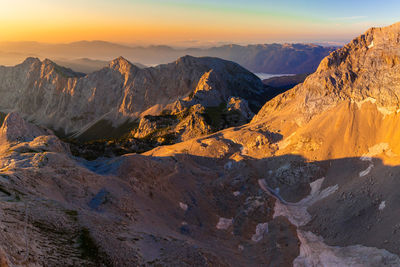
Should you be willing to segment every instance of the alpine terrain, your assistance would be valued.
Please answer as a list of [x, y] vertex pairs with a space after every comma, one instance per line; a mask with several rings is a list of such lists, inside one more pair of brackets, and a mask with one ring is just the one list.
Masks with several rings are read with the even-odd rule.
[[[0, 266], [400, 266], [400, 200], [398, 190], [400, 186], [400, 141], [400, 22], [389, 27], [373, 28], [323, 59], [317, 70], [302, 83], [270, 100], [277, 92], [238, 64], [214, 58], [183, 57], [172, 63], [151, 68], [140, 69], [121, 57], [112, 61], [108, 67], [88, 75], [77, 73], [48, 61], [30, 58], [20, 65], [0, 68], [0, 110], [4, 119], [0, 132]], [[64, 140], [96, 135], [111, 143], [109, 132], [127, 128], [129, 138], [140, 138], [163, 131], [178, 138], [170, 145], [160, 145], [149, 151], [109, 157], [99, 155], [89, 160], [84, 158], [76, 147]]]

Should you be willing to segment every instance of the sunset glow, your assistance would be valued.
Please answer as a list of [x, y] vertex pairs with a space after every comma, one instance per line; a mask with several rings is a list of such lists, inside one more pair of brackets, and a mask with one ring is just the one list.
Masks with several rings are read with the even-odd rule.
[[[177, 43], [238, 42], [254, 43], [276, 41], [344, 41], [372, 26], [386, 25], [395, 21], [396, 16], [395, 11], [400, 9], [400, 4], [395, 1], [385, 1], [376, 6], [366, 3], [371, 1], [364, 1], [361, 7], [357, 1], [335, 1], [334, 8], [319, 1], [283, 1], [279, 3], [268, 0], [234, 1], [154, 0], [118, 0], [114, 1], [96, 0], [63, 0], [59, 1], [41, 0], [17, 0], [11, 1], [1, 0], [0, 21], [1, 41], [71, 42], [81, 40], [101, 40], [130, 43], [161, 43], [170, 44]], [[346, 2], [347, 6], [346, 10], [342, 10], [340, 2]], [[352, 7], [358, 5], [356, 16]]]

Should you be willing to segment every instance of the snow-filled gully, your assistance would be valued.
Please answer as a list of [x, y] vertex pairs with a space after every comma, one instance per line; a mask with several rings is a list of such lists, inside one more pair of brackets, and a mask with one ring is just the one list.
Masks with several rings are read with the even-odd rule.
[[287, 218], [291, 223], [297, 227], [297, 234], [300, 241], [300, 255], [293, 261], [293, 266], [298, 267], [305, 267], [324, 266], [331, 267], [335, 266], [339, 267], [348, 266], [400, 266], [400, 258], [396, 255], [392, 254], [385, 250], [372, 247], [367, 247], [359, 245], [355, 245], [346, 247], [338, 247], [325, 244], [323, 238], [314, 234], [309, 231], [303, 231], [298, 227], [305, 225], [311, 220], [311, 216], [307, 210], [308, 207], [334, 193], [339, 189], [338, 185], [331, 186], [322, 190], [320, 189], [325, 178], [321, 178], [311, 183], [311, 192], [309, 196], [296, 203], [287, 202], [281, 197], [277, 191], [270, 188], [264, 179], [260, 179], [258, 182], [262, 190], [276, 199], [273, 217], [283, 216]]
[[365, 161], [369, 162], [369, 166], [364, 170], [359, 173], [359, 177], [363, 177], [369, 174], [373, 168], [374, 166], [374, 164], [372, 159], [373, 158], [364, 156], [360, 158], [361, 161]]

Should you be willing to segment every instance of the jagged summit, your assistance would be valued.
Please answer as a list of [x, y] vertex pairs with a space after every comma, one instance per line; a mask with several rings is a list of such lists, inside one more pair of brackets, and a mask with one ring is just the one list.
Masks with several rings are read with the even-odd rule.
[[387, 27], [379, 28], [372, 28], [341, 49], [332, 53], [322, 61], [317, 71], [308, 77], [303, 83], [265, 104], [259, 113], [253, 118], [252, 123], [265, 125], [282, 135], [284, 140], [279, 145], [279, 153], [298, 153], [308, 158], [313, 159], [339, 158], [353, 156], [360, 157], [371, 153], [382, 154], [386, 161], [397, 165], [400, 161], [400, 151], [398, 129], [400, 122], [400, 24], [398, 23]]
[[[24, 117], [34, 121], [41, 125], [70, 134], [82, 131], [100, 120], [106, 119], [112, 121], [115, 127], [127, 120], [140, 117], [142, 113], [151, 114], [157, 114], [178, 100], [192, 96], [196, 104], [200, 103], [204, 106], [215, 105], [228, 101], [230, 96], [240, 97], [248, 101], [251, 108], [258, 110], [264, 103], [264, 85], [255, 75], [235, 63], [215, 58], [197, 58], [188, 56], [179, 59], [175, 62], [151, 68], [140, 69], [121, 56], [110, 62], [109, 66], [98, 71], [85, 75], [81, 74], [60, 66], [47, 59], [42, 62], [38, 59], [28, 58], [23, 64], [23, 69], [19, 66], [0, 68], [0, 110], [7, 113], [11, 110], [16, 110]], [[196, 97], [196, 92], [203, 91], [200, 97]]]
[[186, 56], [179, 57], [175, 62], [177, 63], [190, 61], [195, 59], [195, 57], [188, 55], [184, 55]]
[[121, 56], [117, 58], [111, 61], [110, 61], [109, 65], [111, 69], [112, 68], [117, 65], [121, 66], [126, 65], [134, 65], [131, 62], [124, 58], [124, 57]]
[[28, 57], [20, 64], [25, 65], [30, 65], [34, 63], [39, 63], [41, 62], [39, 58], [35, 57]]
[[[364, 53], [373, 49], [384, 50], [398, 50], [398, 46], [400, 43], [400, 22], [386, 27], [377, 28], [375, 27], [369, 29], [362, 35], [356, 38], [351, 42], [345, 46], [343, 48], [333, 52], [327, 57], [322, 61], [317, 71], [321, 71], [328, 67], [337, 67], [341, 64], [346, 62], [348, 56], [352, 54], [357, 50], [359, 54], [360, 52], [366, 54]], [[369, 54], [369, 57], [376, 55], [374, 54]]]
[[140, 68], [136, 66], [126, 59], [123, 57], [121, 56], [115, 59], [110, 62], [108, 67], [111, 69], [115, 70], [122, 74], [126, 76], [131, 74], [133, 72], [140, 70]]
[[397, 111], [400, 107], [400, 22], [390, 26], [381, 28], [371, 28], [364, 34], [356, 38], [350, 43], [338, 50], [333, 52], [321, 62], [316, 72], [308, 77], [304, 83], [266, 104], [260, 113], [253, 120], [259, 121], [276, 111], [291, 105], [298, 122], [308, 120], [313, 116], [335, 105], [344, 100], [359, 102], [369, 99], [375, 103], [382, 112], [391, 113]]
[[45, 135], [49, 135], [50, 133], [48, 130], [42, 129], [34, 125], [27, 123], [19, 114], [15, 112], [10, 112], [6, 117], [0, 129], [0, 140], [3, 139], [10, 142], [17, 141], [31, 141], [35, 138], [39, 136]]
[[[76, 72], [69, 68], [64, 67], [57, 64], [51, 60], [46, 58], [42, 62], [39, 58], [33, 57], [27, 57], [21, 64], [14, 66], [17, 68], [19, 67], [27, 70], [36, 71], [34, 72], [40, 71], [42, 76], [51, 75], [55, 73], [60, 76], [66, 78], [77, 78], [85, 76], [85, 74], [84, 73]], [[9, 69], [9, 67], [4, 67], [5, 69]]]

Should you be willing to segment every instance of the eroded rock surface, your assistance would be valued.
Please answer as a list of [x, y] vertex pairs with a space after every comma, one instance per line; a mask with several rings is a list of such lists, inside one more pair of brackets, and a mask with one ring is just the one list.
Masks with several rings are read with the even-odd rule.
[[35, 58], [29, 58], [21, 64], [14, 67], [0, 67], [0, 109], [5, 112], [18, 111], [23, 117], [34, 121], [40, 125], [63, 131], [67, 134], [75, 133], [78, 135], [84, 132], [101, 120], [111, 121], [114, 127], [120, 126], [128, 119], [135, 119], [147, 114], [152, 115], [158, 115], [177, 100], [187, 98], [187, 101], [201, 104], [206, 107], [226, 102], [230, 96], [238, 96], [247, 100], [254, 109], [260, 108], [265, 102], [266, 89], [260, 80], [254, 75], [235, 63], [215, 58], [197, 58], [185, 56], [172, 63], [151, 68], [140, 69], [121, 57], [114, 60], [107, 67], [85, 76], [57, 65], [49, 60], [41, 61]]
[[[397, 266], [400, 261], [399, 227], [398, 218], [400, 203], [398, 195], [400, 168], [400, 144], [398, 136], [400, 116], [397, 112], [389, 112], [398, 100], [386, 97], [391, 92], [398, 94], [397, 76], [398, 61], [387, 62], [385, 55], [397, 55], [400, 30], [399, 23], [386, 28], [373, 29], [324, 60], [316, 73], [307, 78], [304, 83], [268, 103], [251, 123], [168, 146], [161, 146], [142, 154], [128, 154], [121, 157], [105, 158], [89, 161], [73, 156], [49, 135], [32, 138], [24, 131], [16, 141], [3, 140], [0, 158], [0, 209], [2, 213], [0, 227], [0, 260], [15, 265], [40, 265], [129, 266], [142, 265], [205, 266]], [[201, 87], [205, 94], [216, 84]], [[175, 102], [176, 111], [182, 111], [180, 102]], [[356, 76], [345, 76], [352, 68]], [[382, 71], [389, 75], [380, 80]], [[356, 78], [367, 74], [364, 81]]]

